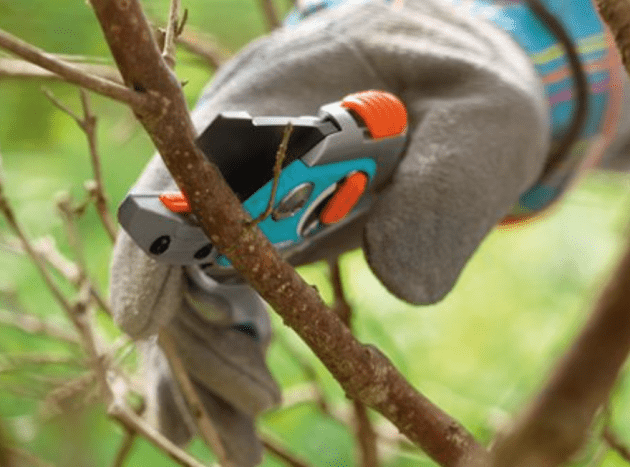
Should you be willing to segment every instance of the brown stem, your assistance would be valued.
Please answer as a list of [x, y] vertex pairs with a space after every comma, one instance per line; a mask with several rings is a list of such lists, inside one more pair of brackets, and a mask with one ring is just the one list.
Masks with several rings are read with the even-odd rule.
[[171, 0], [167, 25], [164, 38], [164, 49], [162, 55], [165, 61], [171, 69], [175, 69], [175, 54], [176, 50], [175, 45], [175, 38], [177, 34], [179, 18], [180, 0]]
[[271, 453], [275, 456], [282, 460], [288, 465], [292, 467], [310, 467], [309, 464], [304, 461], [293, 454], [289, 452], [283, 447], [274, 441], [268, 438], [263, 437], [262, 440], [263, 446]]
[[186, 31], [176, 38], [176, 42], [192, 53], [204, 59], [212, 69], [216, 69], [226, 62], [231, 54], [216, 44], [216, 41], [201, 33]]
[[59, 340], [74, 345], [79, 343], [76, 334], [69, 332], [62, 328], [46, 321], [39, 317], [31, 314], [10, 312], [0, 309], [0, 324], [17, 328], [29, 334], [45, 336], [54, 339]]
[[271, 194], [266, 209], [255, 219], [248, 223], [249, 227], [262, 221], [265, 219], [272, 213], [275, 202], [279, 181], [282, 170], [282, 165], [286, 156], [288, 142], [293, 131], [293, 126], [291, 122], [289, 122], [284, 129], [283, 136], [276, 153], [273, 171], [273, 177]]
[[189, 454], [175, 445], [127, 407], [121, 404], [110, 404], [109, 410], [109, 414], [128, 429], [141, 435], [150, 442], [169, 456], [173, 460], [182, 466], [187, 467], [205, 467], [204, 465]]
[[120, 447], [112, 464], [112, 467], [123, 467], [125, 461], [130, 453], [137, 436], [136, 436], [135, 432], [126, 429]]
[[[58, 80], [63, 78], [54, 73], [27, 61], [15, 58], [0, 58], [0, 79], [35, 79]], [[117, 69], [107, 65], [88, 63], [76, 63], [73, 65], [83, 72], [90, 75], [97, 76], [122, 85], [122, 80]]]
[[89, 74], [75, 66], [57, 59], [41, 50], [19, 39], [4, 31], [0, 30], [0, 47], [10, 51], [26, 60], [50, 71], [60, 76], [67, 81], [92, 90], [98, 93], [118, 101], [126, 103], [134, 107], [142, 108], [148, 105], [149, 103], [146, 97], [125, 87], [103, 78]]
[[618, 374], [630, 351], [630, 248], [628, 248], [609, 283], [600, 297], [589, 320], [571, 348], [557, 365], [548, 382], [508, 435], [496, 443], [494, 451], [496, 458], [494, 465], [498, 467], [538, 465], [542, 467], [558, 465], [566, 461], [584, 443], [596, 412], [605, 404]]
[[[361, 467], [378, 467], [379, 464], [376, 434], [368, 415], [365, 405], [361, 401], [353, 399], [355, 435], [357, 441], [360, 463]], [[334, 310], [346, 325], [351, 330], [352, 308], [346, 298], [341, 278], [340, 259], [337, 257], [329, 261], [329, 268], [335, 299]]]
[[[15, 459], [20, 459], [28, 463], [27, 465], [34, 467], [55, 467], [53, 464], [48, 462], [25, 450], [12, 447], [8, 447], [7, 450], [10, 455]], [[8, 467], [15, 465], [10, 463]], [[17, 465], [23, 465], [22, 463]]]
[[364, 346], [356, 340], [337, 316], [327, 308], [314, 289], [303, 281], [293, 268], [281, 259], [269, 241], [256, 226], [247, 228], [249, 217], [215, 166], [210, 163], [195, 144], [195, 133], [179, 83], [161, 57], [150, 28], [137, 0], [118, 1], [92, 0], [92, 4], [115, 60], [125, 81], [133, 84], [134, 88], [151, 92], [163, 104], [159, 114], [135, 108], [136, 114], [150, 136], [177, 184], [191, 202], [192, 209], [212, 243], [229, 258], [232, 264], [313, 350], [345, 390], [348, 396], [360, 400], [389, 418], [399, 429], [440, 464], [448, 467], [476, 459], [486, 460], [487, 453], [463, 427], [413, 388], [384, 355], [372, 346]]
[[354, 400], [353, 403], [355, 415], [355, 425], [356, 437], [358, 444], [359, 457], [360, 461], [359, 465], [363, 467], [378, 467], [379, 463], [377, 444], [377, 438], [376, 433], [369, 418], [366, 406], [359, 401]]
[[260, 0], [260, 5], [265, 17], [268, 30], [271, 31], [280, 27], [280, 22], [273, 0]]
[[108, 203], [102, 176], [101, 159], [98, 150], [96, 138], [96, 128], [97, 118], [91, 111], [88, 93], [81, 88], [80, 93], [83, 111], [84, 116], [80, 125], [87, 137], [94, 178], [94, 187], [90, 184], [86, 184], [86, 189], [90, 195], [94, 197], [98, 215], [112, 243], [116, 237], [116, 228], [108, 207]]
[[[96, 141], [96, 127], [97, 119], [92, 113], [90, 107], [88, 93], [82, 88], [80, 88], [80, 94], [83, 111], [83, 118], [79, 117], [70, 109], [58, 100], [49, 89], [41, 88], [46, 96], [55, 106], [75, 120], [77, 124], [85, 134], [87, 139], [94, 175], [94, 182], [90, 183], [86, 182], [85, 188], [95, 201], [97, 212], [102, 223], [112, 242], [115, 240], [116, 234], [115, 224], [109, 213], [102, 176], [101, 163]], [[65, 217], [72, 215], [69, 210]]]
[[599, 9], [600, 14], [607, 24], [613, 34], [616, 43], [621, 55], [622, 60], [626, 68], [626, 70], [630, 75], [630, 6], [626, 0], [597, 0], [595, 2]]
[[31, 242], [27, 237], [18, 223], [6, 197], [3, 192], [3, 184], [0, 180], [0, 210], [6, 219], [9, 226], [14, 232], [21, 242], [21, 246], [34, 263], [47, 286], [55, 299], [69, 315], [73, 315], [73, 310], [72, 306], [54, 282], [43, 262], [42, 258], [35, 250]]
[[[63, 256], [56, 247], [54, 238], [48, 236], [39, 239], [31, 244], [33, 249], [37, 255], [58, 273], [72, 284], [78, 284], [80, 272], [76, 264]], [[4, 241], [0, 246], [0, 248], [19, 254], [27, 254], [20, 239], [11, 238]]]
[[614, 433], [610, 427], [605, 427], [603, 433], [603, 438], [607, 444], [619, 454], [626, 462], [630, 463], [630, 448], [622, 442], [620, 438]]
[[178, 383], [181, 391], [185, 398], [199, 432], [207, 444], [211, 448], [223, 467], [229, 467], [234, 465], [228, 458], [226, 452], [219, 435], [212, 421], [207, 413], [179, 356], [174, 340], [167, 329], [161, 329], [158, 341], [168, 360], [174, 377]]

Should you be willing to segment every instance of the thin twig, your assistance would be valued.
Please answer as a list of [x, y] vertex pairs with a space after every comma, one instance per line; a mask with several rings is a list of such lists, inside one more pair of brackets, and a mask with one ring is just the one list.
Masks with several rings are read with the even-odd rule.
[[74, 356], [68, 356], [41, 354], [0, 354], [0, 373], [13, 372], [11, 371], [21, 370], [28, 365], [60, 365], [83, 366], [83, 363]]
[[4, 186], [0, 178], [0, 210], [6, 219], [9, 226], [20, 240], [24, 249], [35, 265], [47, 286], [55, 299], [68, 314], [73, 314], [73, 308], [66, 298], [54, 282], [45, 266], [41, 257], [36, 251], [18, 223], [7, 199], [4, 194]]
[[[360, 401], [355, 398], [353, 401], [355, 434], [357, 442], [360, 464], [363, 467], [378, 467], [379, 464], [376, 434], [368, 415], [366, 406]], [[351, 329], [352, 308], [346, 298], [342, 282], [341, 275], [340, 260], [338, 256], [329, 262], [329, 269], [331, 281], [334, 290], [335, 302], [333, 309], [339, 316], [342, 321]]]
[[0, 325], [15, 327], [30, 334], [43, 336], [75, 345], [80, 344], [76, 334], [67, 331], [63, 328], [48, 322], [41, 318], [31, 314], [10, 312], [5, 310], [0, 309]]
[[183, 32], [188, 20], [188, 10], [186, 7], [184, 10], [183, 16], [175, 33], [175, 38], [179, 37]]
[[179, 356], [173, 339], [167, 329], [163, 328], [160, 332], [158, 341], [168, 360], [175, 379], [178, 383], [181, 390], [186, 400], [199, 432], [207, 444], [213, 451], [222, 466], [227, 467], [235, 465], [228, 458], [226, 452], [219, 435], [213, 423], [207, 413], [191, 381]]
[[78, 284], [80, 284], [87, 279], [87, 269], [83, 245], [78, 230], [72, 207], [72, 198], [70, 194], [66, 192], [59, 196], [57, 200], [57, 207], [61, 215], [66, 231], [68, 241], [74, 253], [74, 259], [79, 269], [79, 279]]
[[50, 71], [60, 76], [67, 81], [89, 89], [120, 102], [126, 103], [137, 109], [145, 108], [150, 104], [146, 96], [106, 79], [89, 74], [74, 65], [62, 61], [0, 29], [0, 47], [10, 51], [26, 60]]
[[93, 385], [96, 378], [95, 371], [89, 371], [73, 379], [64, 381], [48, 391], [48, 393], [43, 397], [43, 401], [40, 409], [40, 413], [43, 418], [48, 419], [64, 412], [63, 408], [69, 405], [67, 401], [77, 398], [81, 395], [87, 393]]
[[[10, 453], [12, 457], [16, 458], [28, 463], [32, 467], [55, 467], [53, 464], [40, 458], [32, 453], [25, 450], [14, 447], [7, 447], [6, 450]], [[24, 465], [21, 462], [20, 465]]]
[[341, 279], [341, 274], [339, 261], [339, 257], [336, 257], [328, 262], [330, 278], [331, 283], [333, 287], [334, 299], [333, 309], [343, 322], [349, 326], [351, 325], [352, 309], [346, 298]]
[[186, 467], [205, 467], [202, 463], [173, 443], [126, 406], [121, 404], [114, 403], [109, 406], [108, 411], [111, 416], [130, 430], [142, 436], [180, 465]]
[[180, 0], [171, 0], [170, 3], [169, 15], [164, 38], [164, 46], [162, 54], [163, 58], [171, 69], [175, 69], [175, 55], [176, 51], [175, 44], [175, 38], [177, 34], [179, 18]]
[[293, 131], [293, 126], [292, 122], [289, 122], [284, 129], [282, 139], [278, 147], [275, 158], [275, 162], [273, 170], [273, 179], [271, 192], [267, 207], [264, 212], [260, 214], [257, 218], [247, 223], [250, 226], [255, 225], [261, 222], [265, 219], [272, 213], [275, 202], [279, 181], [282, 170], [282, 165], [286, 156], [288, 146], [288, 142]]
[[105, 313], [111, 317], [113, 316], [111, 309], [108, 302], [103, 297], [100, 293], [95, 287], [91, 286], [90, 291], [91, 295], [95, 300], [100, 309], [102, 309]]
[[[315, 368], [308, 360], [307, 358], [303, 357], [300, 353], [280, 331], [273, 337], [284, 347], [286, 352], [291, 356], [311, 383], [308, 385], [312, 387], [313, 398], [321, 412], [326, 415], [330, 415], [330, 408], [323, 390], [319, 381], [319, 377]], [[288, 402], [289, 399], [286, 393], [283, 397], [283, 405]]]
[[377, 467], [379, 463], [377, 444], [377, 436], [371, 421], [368, 416], [368, 412], [366, 406], [359, 401], [353, 399], [354, 415], [355, 435], [357, 439], [359, 456], [360, 461], [359, 465], [363, 467]]
[[278, 443], [268, 437], [262, 437], [261, 441], [264, 447], [271, 453], [275, 456], [282, 460], [288, 465], [292, 467], [310, 467], [310, 465], [303, 460], [288, 451], [282, 446]]
[[102, 174], [101, 161], [97, 146], [96, 135], [96, 128], [97, 118], [91, 111], [88, 93], [82, 88], [80, 88], [80, 94], [84, 116], [82, 121], [84, 125], [80, 125], [87, 137], [94, 177], [94, 185], [86, 183], [85, 187], [89, 194], [94, 197], [97, 210], [100, 219], [112, 243], [116, 237], [116, 227], [109, 210]]
[[268, 30], [271, 31], [280, 27], [280, 23], [279, 16], [273, 3], [273, 0], [259, 0], [261, 8], [263, 11], [265, 17]]
[[[47, 236], [33, 242], [32, 245], [36, 253], [51, 267], [65, 279], [76, 287], [80, 286], [80, 270], [76, 264], [63, 256], [56, 247], [54, 237]], [[19, 239], [10, 238], [0, 243], [0, 249], [4, 249], [16, 253], [23, 254], [27, 254], [22, 245], [22, 243]], [[107, 302], [98, 291], [95, 287], [91, 286], [91, 293], [94, 298], [101, 309], [111, 316], [111, 311]]]
[[96, 128], [97, 118], [91, 111], [88, 93], [82, 88], [79, 89], [83, 112], [83, 117], [81, 118], [65, 105], [56, 98], [49, 89], [43, 88], [41, 89], [46, 96], [55, 106], [75, 120], [77, 124], [85, 134], [87, 138], [94, 178], [94, 180], [86, 182], [85, 187], [92, 199], [94, 199], [98, 215], [112, 243], [116, 236], [116, 227], [109, 211], [102, 175], [101, 163], [96, 140]]
[[625, 444], [621, 440], [612, 430], [609, 426], [606, 426], [603, 431], [602, 435], [605, 442], [622, 457], [625, 461], [630, 463], [630, 448]]
[[125, 429], [122, 441], [113, 463], [112, 462], [112, 467], [123, 467], [125, 461], [130, 453], [137, 436], [135, 432]]
[[[72, 284], [78, 284], [80, 271], [76, 264], [63, 256], [58, 250], [55, 245], [55, 238], [47, 236], [32, 242], [32, 246], [37, 255], [65, 279]], [[18, 254], [27, 254], [21, 241], [15, 238], [9, 238], [0, 243], [0, 248]]]
[[81, 286], [77, 300], [72, 304], [68, 301], [56, 286], [50, 277], [40, 257], [34, 250], [31, 244], [18, 223], [8, 202], [3, 193], [3, 186], [0, 182], [0, 210], [4, 215], [9, 225], [22, 242], [24, 249], [35, 264], [55, 298], [66, 312], [77, 330], [89, 359], [92, 374], [98, 383], [99, 392], [108, 406], [108, 414], [133, 432], [141, 435], [158, 447], [181, 465], [187, 467], [203, 467], [201, 463], [168, 440], [129, 409], [117, 394], [114, 389], [115, 384], [109, 382], [108, 374], [114, 375], [108, 368], [105, 358], [101, 357], [91, 328], [90, 291], [89, 285], [85, 280]]
[[[62, 77], [54, 73], [34, 64], [24, 60], [16, 58], [3, 58], [0, 58], [0, 79], [21, 79], [62, 80]], [[122, 80], [117, 69], [108, 65], [85, 63], [76, 63], [73, 65], [86, 74], [100, 77], [118, 84], [122, 84]]]
[[546, 384], [530, 405], [520, 416], [511, 432], [497, 441], [493, 449], [496, 467], [540, 465], [555, 466], [567, 461], [583, 444], [589, 433], [589, 429], [597, 412], [608, 401], [611, 389], [630, 351], [630, 314], [627, 309], [630, 298], [630, 242], [609, 283], [600, 296], [588, 321], [572, 346], [557, 364]]
[[232, 54], [219, 46], [214, 39], [210, 38], [207, 34], [203, 34], [198, 32], [187, 31], [176, 37], [176, 43], [180, 44], [190, 52], [204, 59], [212, 69], [216, 69], [226, 62]]

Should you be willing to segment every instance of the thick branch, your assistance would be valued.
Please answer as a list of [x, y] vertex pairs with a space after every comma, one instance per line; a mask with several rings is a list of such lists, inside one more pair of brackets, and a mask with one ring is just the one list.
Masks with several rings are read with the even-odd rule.
[[137, 1], [116, 2], [105, 0], [92, 0], [93, 6], [115, 59], [126, 83], [133, 83], [134, 89], [150, 91], [160, 98], [164, 108], [159, 115], [139, 114], [140, 120], [149, 134], [179, 187], [185, 193], [210, 240], [229, 258], [234, 266], [315, 352], [351, 398], [358, 399], [382, 413], [440, 464], [450, 467], [475, 457], [485, 459], [486, 452], [462, 426], [416, 391], [381, 353], [372, 347], [361, 345], [332, 311], [327, 308], [314, 289], [304, 282], [287, 263], [282, 260], [268, 240], [256, 226], [245, 227], [250, 219], [216, 168], [208, 162], [194, 143], [195, 134], [178, 81], [163, 61], [148, 24]]
[[496, 460], [494, 465], [498, 467], [553, 466], [563, 463], [583, 444], [596, 411], [605, 404], [618, 374], [630, 351], [630, 248], [628, 248], [611, 281], [600, 298], [588, 323], [572, 347], [560, 362], [546, 385], [531, 406], [523, 415], [511, 433], [497, 443], [495, 448]]
[[629, 75], [630, 73], [630, 4], [625, 0], [596, 0], [596, 4], [602, 17], [605, 21], [613, 34], [623, 62]]

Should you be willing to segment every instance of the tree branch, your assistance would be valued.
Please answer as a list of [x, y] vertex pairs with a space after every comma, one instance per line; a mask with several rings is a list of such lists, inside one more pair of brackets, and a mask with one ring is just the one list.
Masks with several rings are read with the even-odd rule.
[[[56, 80], [63, 79], [61, 76], [41, 67], [24, 60], [13, 58], [0, 58], [0, 79], [8, 79], [12, 78], [23, 79], [51, 79]], [[103, 79], [122, 84], [122, 80], [118, 71], [113, 67], [106, 65], [87, 63], [76, 63], [73, 65], [86, 74], [97, 76]]]
[[278, 28], [281, 24], [274, 3], [273, 5], [273, 0], [259, 0], [261, 8], [263, 12], [265, 17], [268, 30], [271, 31]]
[[164, 38], [164, 49], [162, 55], [165, 61], [172, 70], [175, 66], [175, 54], [176, 50], [175, 45], [175, 39], [177, 35], [179, 18], [180, 0], [171, 0], [170, 5], [169, 16]]
[[226, 452], [219, 435], [212, 421], [206, 411], [187, 373], [183, 363], [180, 358], [174, 341], [167, 329], [161, 329], [158, 341], [167, 358], [175, 380], [179, 385], [181, 391], [185, 398], [199, 432], [207, 444], [212, 449], [222, 467], [230, 467], [234, 465], [228, 458]]
[[80, 344], [75, 333], [71, 333], [60, 327], [48, 322], [37, 316], [29, 314], [11, 312], [0, 309], [0, 325], [9, 326], [19, 329], [30, 334], [43, 336], [58, 340], [74, 345]]
[[309, 464], [304, 461], [296, 456], [290, 453], [279, 444], [274, 441], [270, 438], [263, 437], [262, 442], [265, 448], [271, 453], [278, 458], [282, 460], [287, 464], [292, 467], [310, 467]]
[[581, 334], [558, 364], [544, 388], [517, 422], [513, 430], [504, 438], [498, 441], [493, 451], [496, 457], [494, 465], [498, 467], [553, 466], [563, 463], [583, 444], [596, 411], [605, 404], [618, 374], [630, 351], [630, 314], [628, 304], [630, 300], [630, 244], [612, 278], [597, 303], [593, 313]]
[[623, 62], [626, 68], [627, 73], [630, 74], [630, 6], [626, 0], [596, 0], [595, 2], [602, 17], [605, 21], [613, 34]]
[[612, 430], [609, 426], [604, 428], [603, 434], [603, 438], [606, 443], [620, 455], [626, 462], [630, 463], [630, 450], [620, 439]]
[[[167, 454], [174, 460], [184, 467], [204, 467], [200, 462], [174, 444], [150, 426], [127, 407], [123, 397], [126, 392], [126, 387], [117, 391], [118, 386], [124, 386], [124, 382], [118, 384], [115, 371], [108, 367], [105, 356], [100, 355], [91, 325], [90, 301], [91, 291], [88, 281], [81, 282], [77, 299], [70, 303], [52, 280], [41, 258], [35, 251], [30, 241], [17, 221], [13, 211], [8, 201], [3, 194], [3, 175], [0, 170], [0, 211], [6, 219], [10, 227], [22, 242], [22, 247], [36, 266], [47, 285], [76, 328], [88, 358], [89, 364], [93, 372], [78, 379], [78, 387], [84, 381], [94, 377], [98, 383], [98, 389], [108, 407], [109, 415], [127, 428], [131, 432], [140, 434]], [[63, 389], [71, 390], [70, 386]], [[74, 382], [69, 382], [72, 387]]]
[[231, 54], [223, 49], [213, 40], [206, 35], [196, 32], [184, 31], [180, 36], [176, 37], [176, 43], [180, 44], [186, 49], [192, 53], [204, 59], [212, 69], [216, 69], [226, 62]]
[[[116, 239], [116, 229], [115, 224], [109, 212], [108, 204], [102, 177], [101, 163], [96, 141], [96, 127], [97, 119], [95, 115], [91, 112], [88, 93], [82, 88], [79, 89], [83, 112], [83, 118], [79, 117], [71, 110], [57, 99], [54, 96], [50, 90], [43, 88], [42, 90], [48, 99], [58, 108], [72, 118], [86, 135], [94, 176], [94, 180], [86, 182], [85, 188], [89, 195], [95, 202], [97, 212], [106, 232], [112, 242]], [[66, 216], [71, 214], [67, 211]]]
[[0, 29], [0, 47], [8, 50], [26, 60], [50, 71], [60, 76], [65, 80], [121, 102], [126, 103], [136, 108], [147, 107], [150, 103], [147, 97], [106, 79], [86, 73], [75, 66], [64, 62], [25, 42]]
[[125, 432], [119, 449], [113, 462], [112, 467], [123, 467], [124, 463], [127, 458], [136, 439], [136, 433], [125, 428]]
[[[361, 401], [355, 399], [353, 402], [355, 435], [357, 442], [360, 464], [363, 467], [378, 467], [379, 463], [376, 434], [369, 418], [367, 409]], [[333, 309], [346, 325], [350, 329], [352, 329], [352, 308], [346, 298], [341, 278], [341, 271], [338, 256], [333, 260], [329, 261], [329, 265], [330, 277], [334, 292], [335, 300]]]
[[374, 347], [361, 345], [332, 311], [328, 309], [312, 287], [305, 283], [292, 267], [282, 260], [268, 240], [257, 227], [245, 227], [250, 218], [241, 207], [240, 203], [214, 165], [210, 164], [194, 143], [195, 133], [179, 83], [162, 58], [157, 45], [148, 39], [154, 37], [137, 0], [118, 1], [92, 0], [92, 4], [115, 60], [125, 81], [138, 90], [149, 90], [159, 98], [163, 108], [159, 114], [135, 111], [153, 141], [177, 184], [190, 201], [194, 212], [214, 245], [231, 260], [233, 265], [314, 351], [351, 398], [358, 399], [382, 413], [440, 464], [450, 466], [473, 459], [486, 459], [487, 453], [462, 426], [415, 390], [393, 366], [389, 360]]

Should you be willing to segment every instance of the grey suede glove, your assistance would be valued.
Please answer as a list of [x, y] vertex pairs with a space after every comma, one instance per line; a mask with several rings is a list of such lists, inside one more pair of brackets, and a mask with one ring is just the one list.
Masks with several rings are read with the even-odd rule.
[[[415, 304], [438, 301], [452, 288], [463, 267], [484, 237], [537, 179], [545, 163], [549, 144], [548, 110], [543, 88], [529, 58], [511, 38], [493, 25], [461, 16], [438, 0], [407, 0], [403, 8], [396, 9], [377, 3], [345, 6], [315, 14], [295, 28], [284, 28], [249, 45], [217, 73], [192, 114], [198, 133], [220, 112], [245, 110], [252, 115], [315, 116], [319, 107], [357, 91], [377, 88], [391, 92], [402, 98], [409, 112], [409, 145], [391, 183], [379, 193], [373, 210], [327, 239], [287, 259], [296, 266], [363, 245], [371, 269], [394, 295]], [[239, 456], [239, 465], [253, 465], [260, 451], [252, 431], [252, 417], [278, 400], [278, 392], [264, 364], [264, 337], [258, 341], [230, 326], [243, 324], [243, 317], [224, 318], [230, 313], [221, 313], [220, 296], [198, 288], [181, 267], [157, 263], [146, 255], [121, 231], [114, 250], [111, 287], [112, 305], [118, 324], [135, 339], [147, 339], [167, 323], [175, 332], [188, 369], [202, 393], [208, 410], [215, 419], [233, 456]], [[145, 351], [149, 369], [147, 383], [155, 423], [172, 439], [183, 442], [191, 435], [185, 409], [158, 348], [148, 340]], [[160, 192], [177, 189], [160, 158], [155, 156], [140, 178], [135, 189]], [[269, 332], [263, 309], [253, 306], [251, 319], [260, 335]]]

